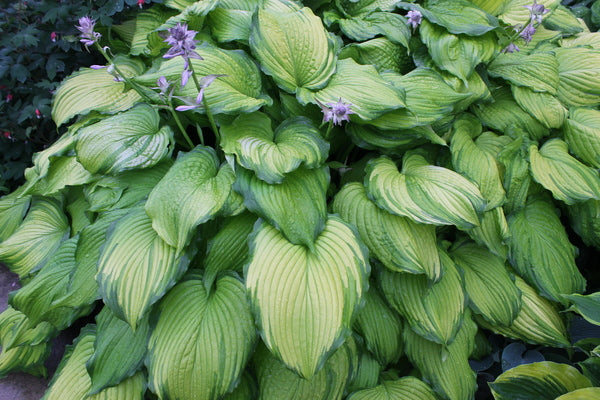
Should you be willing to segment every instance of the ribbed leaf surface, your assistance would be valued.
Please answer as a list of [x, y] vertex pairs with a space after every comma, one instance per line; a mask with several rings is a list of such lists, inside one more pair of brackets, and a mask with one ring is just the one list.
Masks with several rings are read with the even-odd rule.
[[344, 341], [350, 330], [352, 318], [358, 307], [366, 287], [369, 271], [366, 250], [358, 240], [354, 231], [336, 216], [330, 216], [323, 231], [317, 238], [312, 249], [291, 243], [280, 232], [266, 223], [256, 227], [251, 246], [251, 259], [245, 271], [247, 286], [263, 340], [270, 350], [292, 370], [309, 379], [319, 370], [327, 356]]
[[212, 148], [199, 145], [188, 153], [181, 153], [175, 163], [150, 193], [145, 208], [148, 215], [152, 220], [152, 226], [165, 242], [179, 250], [183, 249], [189, 242], [197, 226], [215, 217], [223, 206], [231, 190], [231, 186], [235, 177], [231, 168], [227, 163], [220, 166], [216, 151]]
[[572, 108], [569, 117], [566, 121], [564, 131], [565, 139], [569, 146], [570, 151], [581, 160], [595, 168], [600, 168], [600, 111], [586, 108]]
[[0, 243], [12, 235], [21, 224], [29, 208], [31, 197], [27, 196], [20, 197], [18, 192], [13, 192], [13, 193], [5, 196], [0, 199]]
[[479, 224], [479, 214], [484, 210], [486, 205], [477, 186], [459, 174], [449, 169], [428, 164], [422, 156], [414, 154], [404, 156], [402, 172], [399, 172], [393, 161], [385, 157], [381, 157], [370, 161], [367, 167], [365, 180], [369, 196], [381, 207], [394, 214], [411, 218], [417, 222], [438, 225], [455, 225], [460, 229], [469, 229]]
[[494, 254], [505, 260], [508, 254], [507, 240], [510, 235], [508, 228], [508, 224], [502, 207], [498, 207], [490, 211], [484, 212], [480, 221], [480, 225], [468, 231], [469, 236], [479, 244], [485, 246]]
[[152, 228], [152, 222], [141, 207], [129, 209], [129, 214], [115, 222], [111, 227], [98, 262], [98, 270], [97, 279], [104, 302], [118, 317], [126, 321], [135, 330], [146, 313], [154, 303], [162, 297], [187, 268], [188, 261], [186, 257], [162, 240]]
[[600, 248], [600, 201], [596, 200], [590, 200], [585, 202], [577, 203], [567, 208], [572, 227], [575, 231], [583, 240], [586, 245]]
[[596, 325], [600, 325], [600, 292], [596, 292], [588, 295], [582, 295], [576, 294], [568, 295], [564, 295], [572, 304], [570, 309], [579, 313], [589, 322]]
[[489, 66], [488, 72], [491, 76], [500, 77], [508, 81], [513, 85], [527, 87], [536, 92], [547, 92], [551, 94], [556, 94], [559, 84], [558, 65], [558, 61], [553, 53], [536, 53], [528, 55], [520, 52], [506, 53], [499, 54]]
[[600, 397], [600, 387], [588, 387], [586, 388], [577, 389], [568, 393], [561, 395], [554, 400], [586, 400], [598, 398]]
[[498, 26], [498, 22], [496, 18], [477, 7], [471, 1], [461, 0], [454, 0], [450, 2], [443, 0], [431, 0], [426, 3], [427, 8], [422, 8], [418, 5], [410, 7], [418, 10], [431, 22], [444, 27], [450, 32], [456, 34], [464, 34], [474, 36], [482, 35], [494, 29]]
[[149, 386], [160, 398], [186, 400], [216, 400], [235, 387], [256, 342], [256, 333], [244, 286], [239, 280], [231, 276], [224, 276], [216, 281], [216, 289], [210, 294], [206, 291], [199, 275], [190, 274], [171, 291], [160, 303], [158, 321], [150, 337], [146, 362], [149, 373]]
[[54, 335], [56, 330], [51, 324], [44, 322], [37, 324], [32, 322], [28, 316], [21, 312], [13, 308], [9, 305], [0, 315], [0, 344], [5, 352], [11, 348], [25, 345], [32, 346], [45, 342]]
[[367, 197], [367, 191], [362, 184], [354, 182], [343, 187], [335, 197], [332, 208], [335, 213], [339, 213], [344, 220], [356, 226], [362, 239], [369, 249], [372, 255], [382, 262], [386, 267], [394, 271], [421, 274], [425, 274], [429, 280], [437, 281], [441, 275], [441, 266], [436, 244], [435, 226], [415, 223], [411, 219], [394, 215], [380, 208]]
[[519, 106], [533, 116], [547, 128], [558, 128], [562, 127], [566, 120], [568, 112], [567, 108], [552, 94], [545, 92], [536, 92], [526, 87], [513, 86], [512, 91], [516, 101]]
[[372, 388], [361, 390], [353, 393], [346, 399], [351, 400], [394, 400], [398, 399], [413, 400], [435, 400], [436, 396], [432, 390], [427, 384], [412, 376], [408, 376], [395, 380], [385, 380], [379, 385]]
[[592, 107], [600, 104], [600, 72], [597, 67], [600, 62], [600, 50], [591, 49], [584, 47], [578, 47], [574, 48], [561, 48], [554, 50], [559, 63], [559, 73], [560, 81], [557, 94], [559, 99], [564, 103], [570, 106], [575, 106]]

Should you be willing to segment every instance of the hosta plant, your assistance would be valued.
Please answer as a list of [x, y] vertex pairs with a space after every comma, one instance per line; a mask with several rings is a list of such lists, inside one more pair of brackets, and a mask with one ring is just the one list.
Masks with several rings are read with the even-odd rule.
[[52, 146], [35, 155], [23, 186], [0, 200], [0, 259], [21, 277], [22, 287], [9, 295], [9, 308], [0, 315], [0, 374], [19, 369], [43, 375], [51, 338], [83, 317], [89, 322], [66, 353], [43, 399], [228, 399], [442, 399], [474, 399], [478, 377], [469, 360], [484, 357], [492, 348], [486, 338], [493, 333], [528, 345], [567, 350], [562, 361], [522, 357], [536, 362], [506, 370], [489, 385], [496, 399], [577, 399], [598, 396], [600, 361], [597, 341], [588, 339], [572, 344], [567, 331], [572, 317], [583, 316], [589, 326], [600, 325], [598, 282], [588, 284], [577, 263], [573, 239], [600, 249], [600, 38], [556, 0], [395, 1], [165, 0], [113, 29], [127, 47], [110, 48], [89, 16], [78, 19], [81, 45], [106, 57], [107, 65], [86, 67], [67, 78], [55, 93], [51, 112], [55, 123], [69, 128]]

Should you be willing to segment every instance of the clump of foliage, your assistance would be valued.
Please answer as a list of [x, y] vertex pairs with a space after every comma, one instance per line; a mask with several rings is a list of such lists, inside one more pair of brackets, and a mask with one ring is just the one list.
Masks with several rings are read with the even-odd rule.
[[599, 339], [570, 340], [567, 327], [573, 317], [584, 318], [590, 326], [600, 325], [598, 288], [588, 284], [576, 262], [577, 249], [568, 239], [571, 228], [585, 245], [600, 248], [600, 110], [600, 37], [556, 0], [391, 1], [167, 0], [114, 27], [121, 39], [104, 44], [105, 35], [92, 17], [78, 20], [81, 44], [106, 58], [107, 65], [86, 67], [68, 77], [55, 92], [51, 114], [57, 125], [69, 128], [52, 146], [36, 154], [24, 185], [0, 200], [0, 259], [22, 278], [23, 287], [9, 295], [10, 308], [0, 315], [0, 373], [18, 369], [41, 374], [51, 338], [83, 316], [93, 317], [66, 354], [43, 399], [376, 399], [472, 399], [477, 389], [477, 375], [468, 360], [485, 358], [492, 350], [487, 333], [537, 346], [560, 349], [580, 359], [546, 359], [543, 353], [513, 346], [502, 355], [513, 364], [489, 384], [495, 399], [592, 399], [600, 390]]

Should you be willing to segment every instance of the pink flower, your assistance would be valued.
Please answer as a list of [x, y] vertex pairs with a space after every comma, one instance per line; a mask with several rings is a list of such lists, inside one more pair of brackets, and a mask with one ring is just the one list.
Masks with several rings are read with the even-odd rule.
[[137, 0], [137, 4], [141, 10], [143, 8], [144, 0]]
[[36, 118], [40, 119], [42, 116], [42, 114], [40, 110], [36, 108], [35, 110]]
[[57, 38], [57, 36], [56, 32], [52, 31], [50, 35], [50, 39], [52, 42], [56, 42]]
[[11, 101], [12, 101], [13, 97], [13, 95], [9, 93], [9, 94], [6, 95], [6, 101], [7, 103]]
[[12, 139], [11, 133], [7, 131], [5, 131], [4, 133], [3, 131], [3, 136], [8, 139]]

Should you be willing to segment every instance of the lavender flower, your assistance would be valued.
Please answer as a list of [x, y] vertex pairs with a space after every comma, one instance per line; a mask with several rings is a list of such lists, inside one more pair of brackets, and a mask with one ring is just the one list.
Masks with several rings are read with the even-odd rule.
[[518, 46], [516, 44], [512, 43], [510, 44], [502, 50], [502, 52], [507, 53], [519, 52], [520, 50]]
[[[157, 87], [153, 87], [150, 89], [159, 89], [159, 97], [164, 100], [170, 100], [173, 94], [174, 89], [164, 76], [161, 76], [157, 81]], [[169, 88], [171, 89], [169, 92]]]
[[412, 26], [413, 30], [417, 28], [416, 27], [420, 25], [422, 21], [422, 13], [417, 10], [409, 10], [407, 14], [408, 20], [407, 22]]
[[91, 18], [86, 16], [79, 19], [79, 25], [75, 27], [81, 32], [80, 37], [80, 42], [83, 43], [86, 47], [94, 44], [100, 39], [101, 35], [100, 33], [94, 31], [95, 24], [95, 20]]
[[536, 28], [532, 24], [528, 24], [520, 34], [520, 36], [525, 42], [525, 44], [527, 44], [531, 41], [533, 36], [536, 32]]
[[544, 5], [543, 4], [539, 4], [538, 5], [537, 0], [534, 0], [533, 4], [528, 6], [522, 6], [530, 10], [531, 16], [531, 21], [534, 22], [541, 23], [542, 21], [543, 15], [547, 14], [550, 10], [551, 9], [546, 9]]
[[186, 105], [177, 106], [175, 109], [178, 111], [185, 111], [201, 107], [204, 97], [204, 90], [210, 86], [217, 78], [227, 76], [222, 74], [212, 74], [202, 77], [199, 83], [200, 83], [200, 89], [198, 94], [194, 102], [191, 101], [191, 99], [175, 96], [179, 99], [183, 101]]
[[351, 110], [352, 104], [350, 103], [344, 103], [340, 97], [337, 103], [327, 103], [324, 105], [317, 101], [321, 108], [324, 115], [323, 118], [323, 122], [332, 121], [334, 125], [341, 125], [342, 121], [349, 121], [349, 115], [355, 113]]
[[180, 56], [184, 58], [184, 69], [181, 76], [181, 86], [184, 88], [193, 72], [189, 64], [189, 59], [192, 58], [202, 60], [203, 58], [195, 51], [196, 45], [194, 38], [197, 32], [193, 30], [189, 30], [186, 24], [177, 23], [175, 27], [168, 29], [169, 35], [164, 41], [170, 45], [171, 47], [163, 57], [168, 59]]

